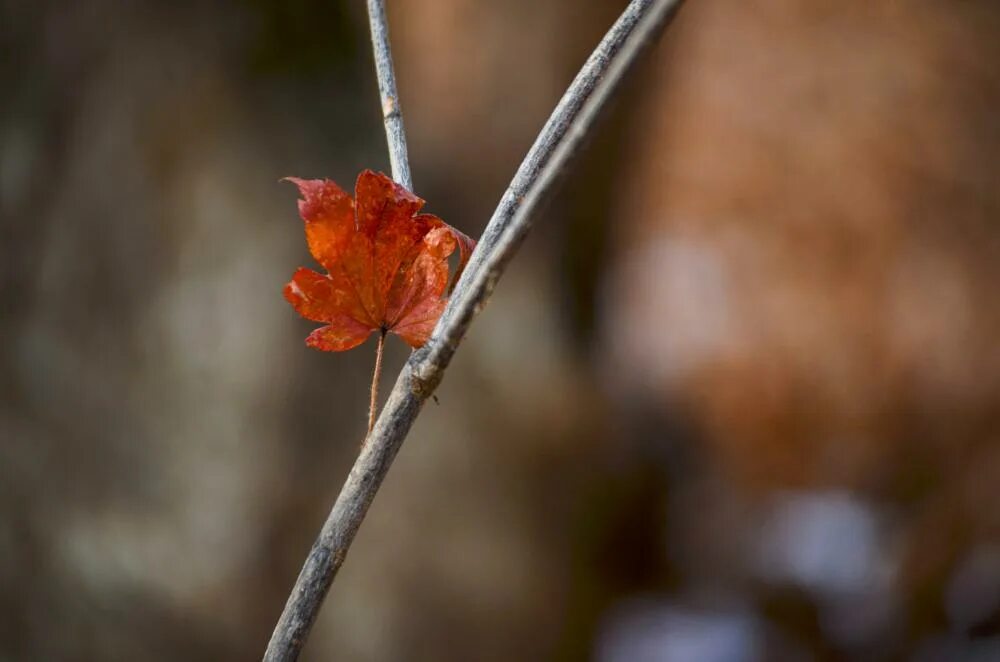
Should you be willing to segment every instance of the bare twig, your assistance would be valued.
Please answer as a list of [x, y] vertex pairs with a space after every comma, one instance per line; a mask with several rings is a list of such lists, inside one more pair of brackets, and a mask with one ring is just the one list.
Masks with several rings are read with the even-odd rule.
[[[461, 279], [455, 289], [465, 289], [480, 267], [480, 262], [492, 252], [500, 235], [507, 226], [542, 169], [551, 157], [557, 146], [575, 121], [583, 105], [593, 93], [595, 87], [608, 73], [611, 64], [641, 21], [651, 20], [650, 14], [658, 16], [662, 12], [669, 18], [684, 0], [633, 0], [588, 58], [556, 106], [520, 165], [498, 204]], [[456, 309], [451, 307], [445, 313], [446, 317]]]
[[388, 32], [388, 28], [383, 0], [368, 0], [367, 4], [383, 118], [387, 139], [393, 179], [408, 190], [413, 191], [412, 178], [408, 159], [407, 146], [401, 110], [396, 85]]
[[[561, 133], [557, 143], [551, 146], [539, 138], [525, 159], [488, 225], [452, 298], [425, 349], [426, 356], [417, 361], [411, 360], [408, 365], [421, 381], [436, 386], [472, 321], [484, 306], [508, 263], [531, 227], [533, 214], [544, 197], [553, 189], [559, 175], [579, 150], [600, 114], [636, 61], [674, 16], [685, 0], [652, 0], [644, 3], [634, 0], [605, 38], [616, 32], [631, 10], [640, 14], [612, 56], [601, 64], [604, 70], [596, 79], [586, 76], [591, 92], [580, 102], [568, 123], [555, 119], [559, 106], [545, 126]], [[573, 83], [582, 82], [587, 65], [595, 63], [596, 50]], [[561, 107], [572, 93], [572, 86], [560, 102]], [[644, 5], [644, 12], [636, 5]]]
[[579, 148], [598, 115], [644, 48], [654, 39], [680, 6], [683, 0], [632, 0], [571, 84], [529, 152], [499, 204], [437, 327], [426, 345], [413, 353], [401, 372], [373, 429], [305, 562], [265, 654], [265, 662], [295, 660], [314, 621], [321, 604], [388, 469], [426, 399], [431, 396], [476, 314], [481, 310], [531, 224], [531, 216], [562, 170]]

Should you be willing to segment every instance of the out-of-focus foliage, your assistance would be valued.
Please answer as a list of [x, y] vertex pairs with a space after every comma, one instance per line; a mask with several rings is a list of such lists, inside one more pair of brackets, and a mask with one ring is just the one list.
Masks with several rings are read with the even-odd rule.
[[[695, 661], [884, 659], [971, 660], [1000, 656], [1000, 652], [1000, 349], [1000, 119], [1000, 9], [990, 0], [947, 3], [701, 0], [689, 2], [565, 181], [472, 331], [392, 468], [314, 630], [305, 659]], [[318, 356], [300, 344], [310, 324], [294, 318], [278, 295], [289, 266], [302, 260], [301, 236], [280, 177], [292, 172], [344, 181], [387, 162], [362, 2], [121, 3], [5, 2], [0, 19], [0, 228], [0, 658], [15, 660], [241, 660], [259, 657], [291, 584], [364, 435], [371, 353]], [[436, 213], [474, 237], [564, 86], [624, 2], [403, 0], [388, 5], [416, 189]], [[389, 346], [386, 374], [403, 363], [405, 348]]]

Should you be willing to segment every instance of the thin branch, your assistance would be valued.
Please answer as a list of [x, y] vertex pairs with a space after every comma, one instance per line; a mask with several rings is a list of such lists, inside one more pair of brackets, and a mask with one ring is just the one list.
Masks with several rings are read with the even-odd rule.
[[[492, 253], [501, 234], [507, 226], [543, 168], [576, 119], [584, 103], [590, 98], [599, 82], [605, 77], [612, 63], [641, 21], [646, 21], [651, 14], [671, 16], [684, 0], [632, 0], [586, 61], [556, 106], [532, 145], [497, 205], [472, 257], [455, 289], [466, 289], [486, 256]], [[453, 306], [444, 312], [447, 317], [457, 309]]]
[[[594, 79], [586, 76], [591, 91], [581, 102], [568, 121], [554, 120], [558, 107], [546, 126], [560, 127], [560, 140], [552, 148], [537, 139], [493, 216], [443, 315], [425, 348], [426, 356], [411, 362], [414, 379], [436, 386], [474, 318], [486, 304], [506, 266], [531, 228], [534, 213], [547, 194], [553, 190], [560, 174], [580, 149], [598, 118], [640, 56], [671, 21], [685, 0], [652, 0], [645, 2], [633, 1], [605, 39], [617, 30], [632, 10], [640, 15], [609, 60], [599, 60], [605, 71]], [[572, 86], [560, 102], [560, 107], [570, 95]], [[573, 85], [585, 77], [582, 70]], [[524, 172], [523, 189], [518, 177]], [[593, 54], [587, 62], [597, 64]], [[537, 161], [529, 162], [537, 150]], [[514, 201], [504, 204], [512, 194]]]
[[265, 662], [296, 660], [327, 592], [384, 477], [426, 399], [431, 396], [472, 321], [486, 303], [502, 273], [531, 226], [531, 216], [546, 193], [550, 192], [559, 173], [576, 153], [602, 108], [607, 104], [631, 66], [675, 14], [683, 0], [632, 0], [567, 90], [504, 195], [429, 342], [413, 353], [401, 372], [369, 438], [354, 465], [302, 569], [265, 653]]
[[376, 357], [371, 386], [371, 391], [368, 426], [367, 433], [370, 436], [376, 420], [377, 406], [380, 377], [382, 370], [382, 366], [385, 338], [386, 334], [385, 330], [380, 330], [376, 351]]
[[384, 0], [368, 0], [367, 5], [383, 117], [387, 140], [393, 179], [408, 190], [413, 191], [412, 178], [408, 159], [407, 146], [402, 116], [396, 84], [390, 46]]

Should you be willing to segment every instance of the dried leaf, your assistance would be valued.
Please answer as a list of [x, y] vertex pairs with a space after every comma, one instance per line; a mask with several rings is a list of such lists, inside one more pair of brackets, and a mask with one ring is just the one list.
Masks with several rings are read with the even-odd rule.
[[297, 185], [302, 197], [298, 203], [310, 252], [328, 274], [299, 268], [284, 289], [284, 296], [304, 318], [327, 324], [307, 336], [306, 344], [323, 351], [343, 351], [359, 345], [374, 331], [394, 332], [415, 349], [424, 345], [448, 301], [443, 297], [448, 284], [448, 257], [459, 247], [460, 263], [452, 282], [454, 286], [476, 243], [434, 215], [418, 213], [425, 202], [383, 174], [365, 170], [357, 178], [354, 200], [331, 180], [287, 179]]

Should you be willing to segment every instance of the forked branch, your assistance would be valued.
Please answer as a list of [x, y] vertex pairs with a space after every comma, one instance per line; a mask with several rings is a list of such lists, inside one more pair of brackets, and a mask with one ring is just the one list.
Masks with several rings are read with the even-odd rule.
[[508, 263], [531, 226], [532, 216], [542, 198], [551, 190], [559, 173], [577, 152], [599, 114], [639, 56], [675, 14], [683, 0], [632, 0], [581, 70], [557, 106], [505, 192], [427, 345], [412, 354], [401, 372], [302, 569], [265, 653], [265, 662], [296, 660], [327, 592], [384, 477], [426, 399], [431, 396], [476, 314], [483, 308]]

